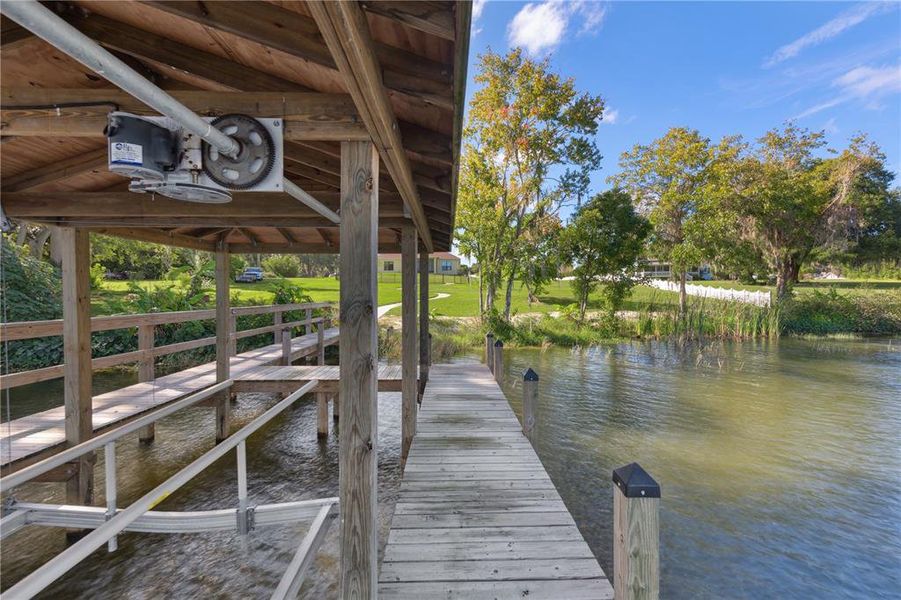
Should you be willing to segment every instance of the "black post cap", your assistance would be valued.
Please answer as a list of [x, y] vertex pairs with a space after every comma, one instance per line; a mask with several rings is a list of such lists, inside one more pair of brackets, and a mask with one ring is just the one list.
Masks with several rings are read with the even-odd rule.
[[660, 498], [660, 485], [637, 463], [632, 463], [614, 470], [612, 479], [615, 484], [627, 498]]
[[486, 335], [486, 337], [490, 338], [494, 338], [494, 336], [493, 332], [488, 332]]
[[504, 345], [502, 341], [498, 339], [495, 343], [494, 346], [497, 348], [502, 348]]
[[539, 376], [532, 368], [528, 368], [523, 375], [523, 381], [539, 381]]

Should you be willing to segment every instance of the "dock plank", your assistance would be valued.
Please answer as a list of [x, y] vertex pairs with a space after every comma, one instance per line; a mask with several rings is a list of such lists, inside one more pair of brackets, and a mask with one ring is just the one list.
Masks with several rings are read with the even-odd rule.
[[[92, 418], [94, 433], [183, 397], [216, 383], [216, 361], [193, 367], [168, 375], [96, 396], [92, 398], [93, 413]], [[65, 409], [61, 406], [7, 422], [0, 429], [0, 465], [4, 466], [22, 461], [62, 446], [65, 442]], [[282, 344], [273, 344], [242, 353], [231, 358], [230, 366], [232, 379], [250, 376], [256, 369], [269, 369], [268, 365], [281, 360]], [[316, 332], [292, 338], [292, 359], [310, 355], [316, 351], [318, 340]], [[339, 337], [338, 328], [331, 328], [324, 331], [325, 345], [337, 344]]]
[[387, 599], [534, 598], [609, 599], [614, 592], [528, 440], [522, 435], [520, 424], [489, 371], [482, 364], [432, 365], [409, 457], [406, 463], [380, 572], [379, 595]]

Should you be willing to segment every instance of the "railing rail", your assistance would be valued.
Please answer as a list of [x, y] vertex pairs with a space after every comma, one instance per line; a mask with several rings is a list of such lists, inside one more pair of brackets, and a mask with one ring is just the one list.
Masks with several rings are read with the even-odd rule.
[[[245, 441], [249, 436], [319, 385], [319, 381], [313, 380], [302, 386], [246, 425], [125, 508], [121, 510], [114, 506], [106, 508], [113, 516], [83, 538], [24, 578], [4, 593], [11, 598], [30, 598], [37, 594], [103, 545], [110, 542], [131, 524], [216, 461], [235, 448], [239, 456], [244, 452]], [[246, 485], [246, 461], [238, 460], [238, 481], [245, 482], [243, 487], [239, 486], [239, 503], [237, 514], [239, 531], [247, 528]], [[99, 436], [59, 454], [80, 456], [96, 449], [98, 441], [105, 445], [114, 443], [115, 439], [105, 439]], [[136, 421], [113, 432], [123, 436], [126, 429], [140, 422]], [[292, 573], [303, 570], [292, 565]], [[3, 479], [8, 481], [20, 472]], [[325, 521], [324, 517], [316, 520]]]
[[[92, 369], [101, 369], [129, 363], [149, 361], [161, 356], [216, 344], [216, 337], [212, 336], [154, 347], [153, 342], [152, 328], [158, 325], [215, 319], [216, 311], [211, 309], [201, 310], [92, 317], [91, 322], [91, 332], [140, 327], [151, 328], [151, 336], [138, 336], [139, 346], [137, 350], [92, 359]], [[305, 327], [305, 334], [311, 333], [311, 325], [323, 323], [328, 327], [332, 320], [328, 317], [312, 317], [312, 310], [333, 308], [332, 303], [321, 302], [239, 307], [230, 310], [229, 345], [234, 355], [237, 340], [273, 331], [275, 339], [280, 339], [282, 331], [290, 331], [298, 327]], [[0, 340], [11, 341], [63, 335], [63, 319], [54, 320], [0, 323]], [[0, 376], [0, 390], [63, 377], [65, 365], [59, 364]], [[260, 314], [274, 314], [273, 325], [244, 330], [236, 330], [236, 317]], [[282, 322], [282, 314], [294, 311], [306, 311], [304, 319], [290, 322]]]

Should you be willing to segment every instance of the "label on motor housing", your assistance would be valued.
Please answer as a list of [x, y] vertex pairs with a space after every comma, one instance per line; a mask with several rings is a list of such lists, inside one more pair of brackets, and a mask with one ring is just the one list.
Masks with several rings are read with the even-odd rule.
[[143, 166], [143, 150], [142, 145], [122, 142], [115, 142], [110, 144], [110, 162], [114, 164], [121, 164]]

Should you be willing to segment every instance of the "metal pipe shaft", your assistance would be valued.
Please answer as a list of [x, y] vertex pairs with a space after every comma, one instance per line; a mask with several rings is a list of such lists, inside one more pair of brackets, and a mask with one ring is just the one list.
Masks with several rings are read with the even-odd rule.
[[0, 10], [5, 15], [133, 96], [161, 113], [171, 118], [215, 147], [223, 154], [234, 158], [241, 147], [235, 140], [218, 130], [164, 91], [151, 83], [134, 70], [77, 29], [35, 0], [14, 0], [0, 3]]

